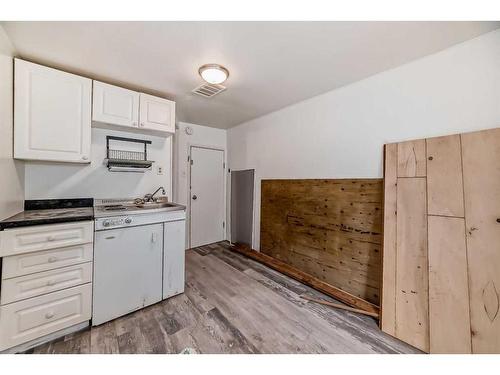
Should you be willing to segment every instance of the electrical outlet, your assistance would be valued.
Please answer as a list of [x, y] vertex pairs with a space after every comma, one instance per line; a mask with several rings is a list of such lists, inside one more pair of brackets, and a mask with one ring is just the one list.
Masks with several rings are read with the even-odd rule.
[[157, 166], [157, 175], [163, 175], [164, 171], [163, 167], [161, 166]]

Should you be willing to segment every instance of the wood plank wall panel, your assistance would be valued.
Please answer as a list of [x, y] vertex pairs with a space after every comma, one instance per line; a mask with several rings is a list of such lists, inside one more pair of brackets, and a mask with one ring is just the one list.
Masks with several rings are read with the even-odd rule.
[[470, 284], [470, 304], [472, 339], [472, 349], [474, 353], [500, 353], [500, 298], [499, 294], [500, 290], [500, 128], [487, 131], [470, 133], [461, 135], [464, 179], [464, 188], [467, 240], [468, 265]]
[[[392, 246], [394, 225], [390, 214], [384, 216], [384, 230], [388, 237], [384, 238], [381, 319], [381, 327], [385, 332], [393, 334], [392, 322], [384, 320], [394, 317], [395, 336], [426, 351], [434, 353], [500, 353], [500, 144], [500, 128], [477, 132], [398, 143], [397, 148], [397, 166], [386, 160], [395, 153], [386, 151], [394, 145], [386, 145], [385, 184], [385, 212], [393, 212], [396, 199], [396, 278], [395, 314], [389, 301], [385, 301], [385, 296], [390, 296], [394, 289], [392, 281], [394, 272], [389, 265], [395, 251]], [[427, 193], [426, 213], [422, 207], [424, 187]], [[397, 189], [390, 189], [397, 174]], [[429, 269], [422, 270], [426, 256]], [[426, 310], [430, 313], [427, 322], [425, 316]], [[423, 251], [426, 240], [428, 249]], [[413, 295], [407, 296], [408, 288]]]
[[424, 351], [429, 352], [428, 305], [428, 270], [427, 247], [427, 221], [426, 178], [399, 178], [397, 184], [397, 242], [396, 305], [396, 337]]
[[301, 180], [262, 180], [261, 191], [261, 252], [284, 262], [328, 283], [374, 304], [379, 305], [380, 293], [382, 233], [382, 211], [383, 185], [381, 179], [365, 179], [319, 180], [315, 179]]
[[412, 141], [402, 142], [397, 144], [398, 165], [397, 176], [400, 177], [426, 177], [426, 149], [425, 151], [426, 144], [424, 139]]
[[463, 218], [458, 218], [435, 216], [429, 216], [428, 220], [429, 272], [429, 315], [430, 353], [471, 353], [471, 344], [468, 285], [467, 262], [465, 231], [465, 222]]
[[431, 215], [440, 215], [447, 216], [464, 217], [462, 174], [460, 136], [458, 135], [449, 136], [426, 139], [427, 161], [428, 207], [428, 213]]
[[382, 290], [381, 297], [381, 313], [380, 326], [383, 331], [391, 335], [395, 336], [396, 292], [396, 226], [397, 219], [396, 215], [397, 207], [397, 144], [386, 144], [384, 154], [385, 158], [384, 165], [385, 174], [384, 185], [384, 222], [383, 257], [382, 262], [383, 274], [382, 285], [387, 286]]

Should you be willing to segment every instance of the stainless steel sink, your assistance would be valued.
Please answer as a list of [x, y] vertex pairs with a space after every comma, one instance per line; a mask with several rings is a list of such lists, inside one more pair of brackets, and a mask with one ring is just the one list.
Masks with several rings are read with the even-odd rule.
[[150, 202], [146, 202], [144, 203], [136, 204], [135, 206], [139, 208], [146, 209], [157, 209], [161, 208], [178, 207], [178, 205], [170, 203], [164, 203]]

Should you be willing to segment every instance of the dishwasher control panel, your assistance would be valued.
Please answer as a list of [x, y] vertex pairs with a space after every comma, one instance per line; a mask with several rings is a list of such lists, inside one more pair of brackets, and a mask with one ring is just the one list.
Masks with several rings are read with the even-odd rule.
[[185, 220], [186, 216], [185, 210], [179, 210], [181, 211], [176, 211], [152, 213], [145, 213], [141, 214], [116, 216], [97, 218], [95, 220], [95, 230], [97, 231], [144, 225], [181, 220]]
[[132, 223], [132, 219], [128, 217], [126, 218], [116, 218], [106, 219], [102, 221], [103, 228], [104, 227], [111, 227], [122, 226], [125, 224], [130, 224]]

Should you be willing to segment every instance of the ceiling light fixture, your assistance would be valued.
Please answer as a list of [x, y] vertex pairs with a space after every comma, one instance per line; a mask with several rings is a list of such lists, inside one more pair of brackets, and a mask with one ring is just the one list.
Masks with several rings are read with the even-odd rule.
[[229, 75], [229, 71], [224, 67], [218, 64], [206, 64], [201, 66], [198, 71], [201, 77], [207, 82], [211, 84], [221, 84], [227, 79]]

